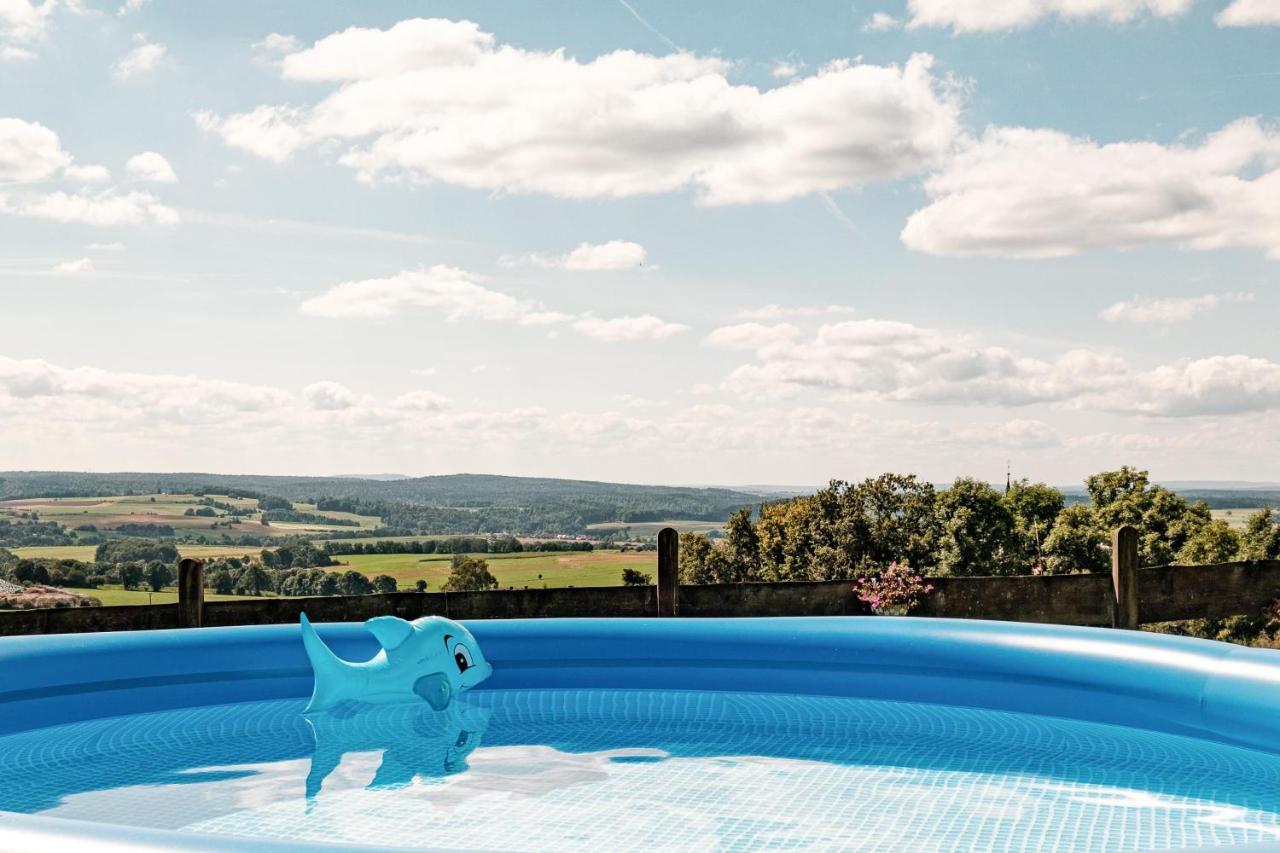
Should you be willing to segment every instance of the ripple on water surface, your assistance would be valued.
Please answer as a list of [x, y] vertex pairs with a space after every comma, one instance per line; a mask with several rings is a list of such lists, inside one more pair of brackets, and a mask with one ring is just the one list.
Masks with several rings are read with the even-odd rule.
[[0, 810], [238, 836], [406, 846], [476, 847], [504, 850], [696, 849], [1145, 850], [1280, 841], [1280, 757], [1158, 733], [1016, 714], [906, 703], [768, 694], [568, 690], [474, 692], [443, 714], [418, 706], [366, 708], [303, 718], [301, 702], [290, 700], [206, 707], [89, 721], [0, 737]]

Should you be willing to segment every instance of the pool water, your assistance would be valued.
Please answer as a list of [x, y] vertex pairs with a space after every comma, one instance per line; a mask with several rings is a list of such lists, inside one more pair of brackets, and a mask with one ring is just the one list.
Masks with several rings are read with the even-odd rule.
[[302, 700], [262, 701], [100, 719], [0, 736], [0, 810], [229, 836], [383, 845], [504, 850], [698, 849], [1139, 850], [1280, 842], [1280, 756], [1166, 734], [1024, 714], [900, 702], [779, 694], [591, 689], [474, 691], [442, 714], [420, 705], [352, 708], [304, 718]]

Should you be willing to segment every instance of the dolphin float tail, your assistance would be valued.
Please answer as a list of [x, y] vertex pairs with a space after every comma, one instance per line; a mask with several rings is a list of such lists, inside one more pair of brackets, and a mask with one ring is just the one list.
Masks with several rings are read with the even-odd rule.
[[353, 697], [350, 687], [356, 667], [337, 657], [320, 638], [304, 612], [300, 619], [303, 644], [313, 670], [314, 678], [313, 693], [304, 713], [330, 708], [344, 700]]

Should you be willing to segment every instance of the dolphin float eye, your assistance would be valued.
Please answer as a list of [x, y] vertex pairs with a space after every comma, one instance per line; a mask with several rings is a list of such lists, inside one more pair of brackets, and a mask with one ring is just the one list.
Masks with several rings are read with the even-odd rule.
[[463, 644], [459, 644], [454, 647], [454, 659], [458, 667], [460, 674], [473, 666], [472, 658], [468, 649]]

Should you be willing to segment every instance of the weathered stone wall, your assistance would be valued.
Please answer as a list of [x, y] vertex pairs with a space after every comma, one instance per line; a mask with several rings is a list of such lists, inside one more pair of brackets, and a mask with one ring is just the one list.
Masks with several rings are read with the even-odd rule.
[[[362, 621], [375, 615], [394, 614], [408, 619], [434, 613], [460, 619], [569, 617], [634, 617], [658, 615], [655, 587], [602, 587], [454, 593], [403, 593], [305, 598], [261, 598], [203, 603], [203, 626], [295, 623], [303, 610], [315, 621]], [[1100, 626], [1112, 625], [1112, 579], [1104, 574], [930, 579], [934, 587], [913, 615]], [[1255, 614], [1280, 597], [1280, 560], [1203, 566], [1150, 568], [1137, 571], [1141, 621], [1149, 622]], [[676, 615], [684, 617], [869, 615], [867, 606], [858, 600], [849, 581], [686, 586], [676, 589]], [[0, 612], [0, 635], [63, 633], [174, 628], [180, 624], [178, 604]]]

